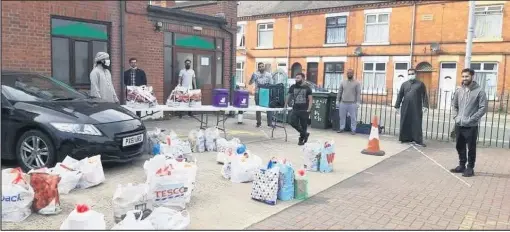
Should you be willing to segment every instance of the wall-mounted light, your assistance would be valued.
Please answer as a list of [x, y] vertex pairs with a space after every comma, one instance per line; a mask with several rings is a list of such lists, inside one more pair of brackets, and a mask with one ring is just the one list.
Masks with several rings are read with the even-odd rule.
[[193, 30], [197, 31], [201, 31], [204, 29], [201, 27], [197, 26], [193, 26]]
[[161, 32], [160, 31], [162, 30], [163, 24], [163, 23], [159, 21], [155, 23], [155, 31]]

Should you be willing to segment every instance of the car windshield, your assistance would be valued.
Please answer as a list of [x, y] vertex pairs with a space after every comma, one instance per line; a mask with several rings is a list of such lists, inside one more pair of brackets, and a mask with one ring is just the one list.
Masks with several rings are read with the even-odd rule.
[[52, 78], [51, 78], [36, 74], [15, 73], [17, 74], [3, 74], [1, 79], [2, 91], [8, 100], [23, 101], [57, 101], [64, 100], [85, 99], [85, 96], [66, 84]]

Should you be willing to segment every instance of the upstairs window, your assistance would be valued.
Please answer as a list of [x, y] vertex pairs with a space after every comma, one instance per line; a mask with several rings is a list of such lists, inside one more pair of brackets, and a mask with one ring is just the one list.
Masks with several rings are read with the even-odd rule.
[[365, 14], [365, 43], [385, 43], [389, 42], [389, 19], [390, 13], [380, 13], [376, 14]]
[[480, 39], [498, 39], [502, 38], [502, 33], [503, 11], [503, 5], [494, 5], [492, 6], [479, 6], [475, 8], [475, 38]]
[[260, 23], [262, 24], [258, 24], [258, 40], [257, 47], [268, 48], [272, 48], [273, 46], [273, 23]]
[[346, 42], [346, 38], [347, 16], [340, 16], [336, 17], [330, 17], [326, 18], [326, 44], [345, 44]]

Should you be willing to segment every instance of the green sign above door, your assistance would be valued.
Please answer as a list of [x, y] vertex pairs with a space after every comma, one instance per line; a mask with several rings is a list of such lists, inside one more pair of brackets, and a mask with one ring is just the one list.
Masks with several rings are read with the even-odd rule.
[[215, 49], [214, 40], [198, 36], [192, 35], [182, 35], [180, 36], [176, 36], [175, 43], [176, 46], [193, 48], [204, 49], [213, 50]]

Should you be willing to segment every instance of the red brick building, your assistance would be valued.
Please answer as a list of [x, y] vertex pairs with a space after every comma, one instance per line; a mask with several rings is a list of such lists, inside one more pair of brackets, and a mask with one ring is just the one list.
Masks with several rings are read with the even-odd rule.
[[140, 68], [146, 72], [149, 85], [153, 86], [159, 102], [164, 102], [166, 98], [177, 82], [177, 75], [185, 59], [191, 58], [199, 86], [203, 91], [205, 104], [209, 102], [209, 95], [212, 88], [230, 86], [230, 78], [235, 67], [235, 53], [234, 44], [237, 20], [237, 2], [232, 1], [77, 1], [2, 1], [2, 69], [31, 71], [51, 76], [67, 83], [78, 89], [89, 89], [89, 76], [95, 54], [101, 50], [110, 53], [112, 76], [117, 93], [122, 96], [122, 73], [128, 66], [129, 58], [136, 57]]

